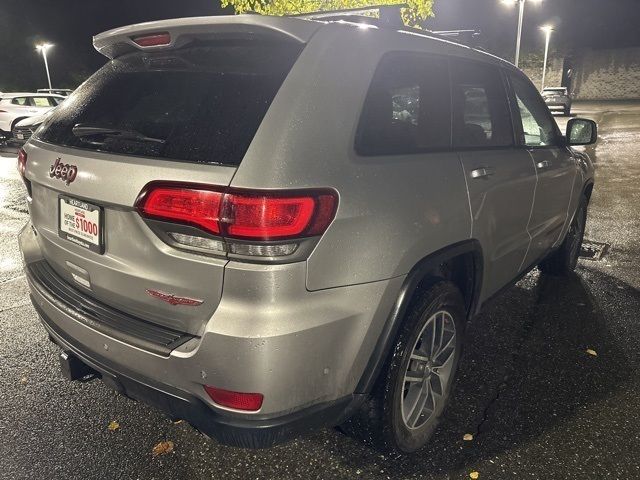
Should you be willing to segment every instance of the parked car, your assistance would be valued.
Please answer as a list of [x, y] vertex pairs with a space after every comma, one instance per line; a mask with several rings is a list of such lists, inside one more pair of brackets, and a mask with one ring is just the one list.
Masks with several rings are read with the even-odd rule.
[[21, 145], [25, 144], [30, 138], [35, 131], [43, 122], [55, 109], [54, 108], [41, 115], [26, 118], [17, 122], [13, 129], [9, 141], [14, 144]]
[[19, 168], [28, 191], [30, 221], [19, 237], [34, 306], [51, 340], [61, 347], [61, 365], [68, 379], [98, 377], [119, 392], [156, 406], [225, 444], [253, 448], [273, 445], [313, 428], [332, 424], [392, 452], [417, 451], [431, 437], [449, 398], [464, 342], [465, 325], [493, 295], [538, 265], [545, 274], [568, 274], [576, 267], [593, 185], [593, 165], [571, 147], [595, 142], [597, 127], [591, 120], [571, 119], [563, 137], [535, 86], [513, 65], [480, 51], [437, 38], [427, 32], [375, 24], [377, 28], [361, 28], [360, 22], [243, 15], [161, 21], [121, 28], [95, 36], [94, 46], [110, 60], [45, 121], [19, 155]]
[[60, 95], [65, 97], [70, 95], [73, 91], [72, 89], [38, 89], [37, 92], [40, 93], [46, 93]]
[[547, 87], [542, 90], [542, 95], [547, 105], [552, 112], [561, 111], [565, 116], [569, 116], [571, 111], [572, 101], [571, 96], [570, 96], [566, 87]]
[[12, 132], [13, 128], [19, 121], [29, 117], [40, 115], [55, 107], [61, 103], [65, 97], [59, 95], [31, 93], [3, 93], [0, 99], [0, 130], [8, 133]]

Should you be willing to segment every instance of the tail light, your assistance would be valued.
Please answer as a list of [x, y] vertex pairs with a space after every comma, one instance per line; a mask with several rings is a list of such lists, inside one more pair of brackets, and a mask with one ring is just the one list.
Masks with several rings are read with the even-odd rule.
[[[196, 186], [168, 184], [152, 184], [142, 192], [136, 203], [136, 207], [141, 215], [146, 218], [193, 226], [209, 234], [222, 237], [225, 241], [228, 251], [242, 255], [275, 256], [287, 255], [295, 251], [295, 243], [282, 243], [286, 240], [293, 240], [320, 235], [325, 231], [333, 219], [336, 211], [337, 199], [335, 192], [328, 190], [310, 190], [279, 192], [270, 191], [266, 192], [235, 189], [230, 190]], [[184, 245], [203, 248], [220, 249], [221, 242], [187, 235], [183, 233], [168, 233], [172, 239]], [[250, 244], [234, 242], [236, 240], [253, 242]]]
[[18, 165], [17, 165], [20, 176], [24, 179], [25, 177], [26, 168], [27, 160], [27, 155], [24, 149], [20, 149], [18, 155]]
[[28, 197], [30, 198], [32, 194], [31, 182], [26, 178], [27, 154], [24, 149], [21, 148], [19, 151], [18, 156], [17, 168], [20, 175], [27, 190]]
[[261, 408], [264, 397], [261, 393], [244, 393], [225, 390], [205, 385], [204, 388], [209, 397], [217, 404], [221, 406], [238, 410], [249, 411], [257, 411]]
[[219, 217], [223, 196], [221, 192], [206, 190], [170, 187], [160, 187], [149, 190], [137, 208], [144, 217], [193, 225], [213, 234], [220, 234]]

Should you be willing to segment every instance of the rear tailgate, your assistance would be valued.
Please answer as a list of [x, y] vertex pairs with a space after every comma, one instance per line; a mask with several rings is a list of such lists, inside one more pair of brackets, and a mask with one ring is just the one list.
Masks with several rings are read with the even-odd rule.
[[[80, 152], [32, 143], [27, 149], [28, 155], [27, 178], [31, 179], [32, 199], [30, 207], [31, 220], [36, 230], [44, 258], [61, 277], [85, 293], [109, 305], [134, 315], [184, 332], [198, 334], [202, 324], [215, 310], [221, 294], [223, 271], [226, 260], [222, 258], [206, 257], [180, 251], [165, 244], [155, 235], [132, 208], [139, 193], [148, 182], [159, 179], [186, 181], [198, 177], [205, 183], [227, 186], [235, 171], [232, 167], [197, 165], [187, 165], [176, 162], [159, 162], [147, 159], [130, 159], [125, 163], [111, 159], [105, 154]], [[61, 237], [59, 233], [60, 199], [62, 195], [87, 202], [103, 209], [104, 254], [95, 252]], [[67, 186], [64, 181], [48, 175], [51, 165], [59, 158], [64, 164], [76, 166], [78, 170], [77, 178]], [[150, 295], [146, 290], [203, 301], [201, 305], [177, 306]]]
[[[134, 208], [136, 200], [147, 184], [157, 181], [186, 182], [220, 186], [228, 186], [268, 108], [302, 48], [300, 42], [244, 38], [198, 41], [178, 48], [156, 49], [152, 52], [135, 50], [111, 61], [70, 96], [47, 120], [26, 148], [27, 158], [26, 178], [31, 182], [30, 214], [45, 259], [61, 277], [85, 293], [111, 306], [144, 319], [181, 331], [198, 335], [220, 301], [226, 258], [202, 255], [177, 249], [163, 242], [143, 220]], [[86, 243], [63, 230], [61, 220], [66, 214], [74, 222], [89, 221]], [[103, 129], [87, 135], [87, 127]]]

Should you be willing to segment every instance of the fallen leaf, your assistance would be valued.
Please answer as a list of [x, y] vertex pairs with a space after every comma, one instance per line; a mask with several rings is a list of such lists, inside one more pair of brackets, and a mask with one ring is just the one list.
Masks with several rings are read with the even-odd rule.
[[154, 457], [157, 456], [164, 455], [168, 454], [172, 452], [174, 448], [174, 443], [171, 441], [163, 441], [156, 444], [153, 448], [152, 453]]
[[479, 478], [479, 472], [475, 471], [474, 471], [470, 473], [469, 476], [471, 479], [476, 480]]
[[587, 353], [590, 355], [594, 356], [598, 356], [597, 352], [595, 350], [591, 349], [587, 349], [586, 352]]
[[24, 377], [22, 377], [20, 381], [21, 384], [24, 385], [28, 383], [28, 380], [26, 376]]
[[181, 419], [177, 419], [179, 420], [175, 420], [172, 422], [176, 425], [180, 424], [184, 421]]
[[115, 431], [119, 429], [120, 428], [120, 424], [116, 421], [111, 421], [108, 425], [107, 429], [110, 431]]
[[472, 441], [474, 437], [473, 436], [473, 435], [468, 433], [464, 435], [463, 438], [464, 441]]

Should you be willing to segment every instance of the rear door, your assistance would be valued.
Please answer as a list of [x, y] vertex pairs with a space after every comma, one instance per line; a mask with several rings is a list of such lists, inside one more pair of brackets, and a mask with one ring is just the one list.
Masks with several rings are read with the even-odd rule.
[[530, 241], [527, 229], [527, 224], [531, 210], [536, 182], [536, 174], [531, 158], [526, 151], [515, 147], [513, 131], [506, 92], [502, 75], [498, 67], [482, 63], [452, 59], [451, 64], [454, 148], [458, 150], [466, 174], [472, 217], [472, 237], [479, 240], [483, 248], [484, 264], [483, 300], [512, 280], [520, 272]]
[[16, 97], [11, 100], [11, 105], [9, 109], [10, 117], [13, 119], [30, 116], [37, 114], [40, 110], [33, 106], [31, 102], [29, 97]]
[[529, 80], [518, 75], [510, 75], [510, 82], [513, 92], [514, 115], [520, 146], [527, 151], [533, 160], [538, 178], [534, 204], [528, 227], [532, 242], [524, 264], [531, 265], [539, 260], [557, 243], [561, 240], [561, 235], [567, 221], [568, 209], [577, 172], [575, 162], [570, 152], [561, 142], [562, 138], [556, 123], [538, 92]]
[[27, 177], [31, 182], [30, 214], [45, 259], [62, 278], [86, 294], [125, 312], [185, 332], [198, 334], [217, 306], [221, 295], [225, 257], [187, 251], [168, 240], [171, 234], [194, 234], [187, 227], [157, 222], [144, 222], [134, 207], [136, 200], [150, 182], [185, 182], [224, 186], [229, 184], [264, 116], [300, 51], [302, 43], [226, 41], [201, 43], [175, 50], [132, 53], [109, 62], [48, 117], [36, 138], [27, 145]]

